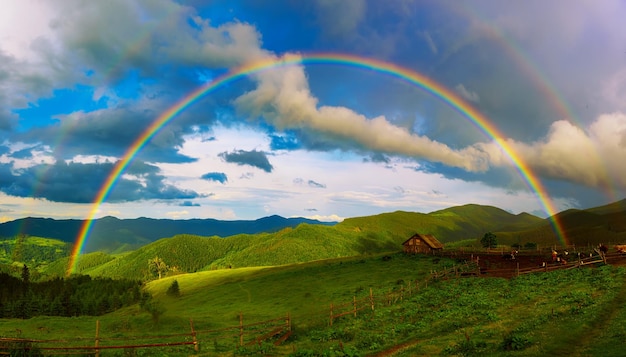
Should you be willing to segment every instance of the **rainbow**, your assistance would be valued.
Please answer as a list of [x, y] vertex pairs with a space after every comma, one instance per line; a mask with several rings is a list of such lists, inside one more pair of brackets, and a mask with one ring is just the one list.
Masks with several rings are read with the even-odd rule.
[[502, 138], [503, 137], [495, 126], [488, 119], [453, 92], [431, 79], [417, 72], [388, 62], [351, 55], [332, 53], [289, 55], [279, 58], [268, 58], [244, 65], [229, 72], [202, 86], [190, 93], [156, 118], [146, 130], [136, 139], [117, 163], [99, 190], [92, 204], [87, 218], [80, 229], [71, 254], [67, 271], [68, 275], [74, 272], [77, 263], [77, 259], [88, 236], [95, 216], [121, 174], [144, 145], [165, 125], [187, 108], [206, 95], [227, 84], [242, 78], [264, 71], [279, 67], [303, 64], [327, 64], [342, 65], [374, 71], [409, 83], [429, 93], [438, 98], [470, 121], [485, 134], [496, 142], [511, 160], [522, 177], [531, 189], [536, 192], [541, 203], [551, 218], [552, 226], [560, 241], [566, 245], [567, 241], [560, 224], [554, 215], [557, 211], [548, 197], [542, 184], [527, 165]]
[[[503, 51], [527, 77], [546, 101], [559, 116], [558, 120], [566, 120], [574, 124], [581, 129], [585, 128], [579, 117], [571, 107], [558, 89], [551, 82], [548, 75], [541, 70], [533, 60], [519, 45], [514, 39], [509, 36], [480, 13], [474, 8], [465, 3], [460, 2], [453, 5], [455, 6], [446, 6], [447, 9], [471, 21], [479, 23], [482, 31], [489, 39], [498, 44]], [[608, 165], [599, 165], [605, 179], [599, 183], [603, 188], [610, 201], [613, 202], [620, 200], [615, 189], [617, 186], [609, 173], [607, 169]], [[599, 163], [603, 161], [602, 157], [594, 147], [588, 147], [584, 149], [593, 155], [595, 160]]]

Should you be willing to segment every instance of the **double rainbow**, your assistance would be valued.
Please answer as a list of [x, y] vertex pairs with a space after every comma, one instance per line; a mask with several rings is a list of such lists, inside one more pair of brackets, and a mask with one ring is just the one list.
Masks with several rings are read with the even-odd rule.
[[132, 160], [148, 141], [164, 126], [184, 110], [206, 95], [229, 83], [248, 76], [277, 67], [304, 64], [324, 64], [343, 65], [373, 71], [405, 81], [429, 93], [438, 98], [471, 122], [481, 131], [498, 144], [503, 151], [510, 159], [523, 179], [536, 194], [542, 205], [551, 218], [551, 222], [556, 235], [562, 243], [568, 243], [558, 220], [553, 216], [557, 211], [550, 200], [543, 185], [527, 165], [506, 142], [493, 123], [453, 92], [435, 81], [415, 71], [387, 62], [352, 55], [332, 53], [321, 54], [306, 54], [287, 56], [280, 58], [268, 58], [244, 65], [231, 71], [200, 87], [180, 100], [154, 120], [132, 144], [118, 162], [101, 187], [80, 230], [70, 257], [67, 271], [68, 275], [74, 272], [81, 251], [87, 239], [95, 217], [101, 204], [105, 201], [115, 183]]

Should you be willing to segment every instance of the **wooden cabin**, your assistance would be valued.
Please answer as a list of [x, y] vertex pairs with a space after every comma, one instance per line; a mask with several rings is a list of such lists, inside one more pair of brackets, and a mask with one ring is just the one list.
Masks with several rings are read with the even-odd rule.
[[416, 233], [408, 239], [403, 243], [403, 249], [404, 253], [410, 254], [425, 253], [423, 254], [433, 253], [437, 251], [441, 251], [443, 248], [443, 244], [438, 241], [433, 235], [429, 234], [422, 234]]

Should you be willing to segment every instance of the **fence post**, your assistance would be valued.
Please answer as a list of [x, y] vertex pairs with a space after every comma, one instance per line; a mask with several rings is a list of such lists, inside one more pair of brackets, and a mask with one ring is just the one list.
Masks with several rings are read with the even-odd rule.
[[95, 356], [98, 357], [99, 357], [99, 348], [98, 350], [99, 345], [100, 337], [99, 339], [100, 322], [98, 319], [96, 322], [96, 328], [95, 345], [96, 349], [95, 350]]
[[372, 289], [370, 286], [370, 292], [369, 297], [372, 311], [374, 311], [374, 302]]
[[193, 321], [191, 317], [190, 320], [191, 333], [194, 347], [194, 351], [198, 352], [199, 350], [197, 339], [196, 332], [193, 325]]
[[353, 300], [354, 312], [354, 317], [357, 317], [357, 307], [356, 296], [353, 296]]
[[333, 320], [333, 305], [331, 301], [330, 306], [330, 325], [332, 328]]
[[408, 284], [408, 295], [409, 297], [412, 296], [411, 286], [411, 282], [409, 279]]
[[244, 313], [240, 312], [240, 324], [239, 329], [240, 327], [239, 338], [239, 345], [242, 346], [243, 346], [243, 337], [244, 333], [243, 326], [243, 314]]
[[516, 273], [516, 274], [519, 278], [520, 273], [519, 266], [519, 262], [517, 262]]

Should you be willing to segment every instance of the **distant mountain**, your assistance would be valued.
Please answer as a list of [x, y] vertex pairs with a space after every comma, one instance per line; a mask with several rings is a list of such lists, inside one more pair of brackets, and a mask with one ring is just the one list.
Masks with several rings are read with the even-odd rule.
[[[315, 225], [334, 225], [336, 222], [324, 222], [303, 218], [287, 218], [274, 215], [254, 220], [245, 220], [225, 221], [213, 219], [201, 219], [179, 220], [143, 218], [131, 219], [120, 219], [110, 216], [95, 220], [92, 226], [88, 241], [83, 249], [84, 252], [101, 251], [114, 252], [124, 250], [131, 250], [162, 238], [170, 237], [180, 234], [185, 234], [226, 237], [238, 234], [253, 234], [266, 232], [275, 232], [287, 227], [295, 227], [303, 223]], [[19, 235], [38, 236], [52, 238], [71, 243], [74, 242], [84, 222], [83, 220], [57, 220], [46, 218], [37, 218], [29, 217], [0, 224], [0, 237], [14, 237]]]
[[[626, 243], [626, 201], [620, 201], [609, 205], [582, 210], [573, 208], [562, 212], [547, 220], [525, 213], [513, 214], [496, 207], [471, 204], [453, 207], [425, 214], [421, 213], [400, 211], [369, 216], [349, 218], [340, 223], [325, 223], [303, 219], [288, 219], [277, 216], [272, 216], [253, 221], [183, 220], [166, 220], [142, 218], [129, 220], [106, 217], [95, 221], [85, 252], [101, 252], [82, 255], [78, 262], [77, 272], [94, 276], [148, 278], [147, 261], [157, 256], [178, 272], [189, 272], [234, 267], [267, 266], [306, 262], [313, 260], [397, 251], [401, 249], [401, 243], [415, 233], [434, 234], [443, 244], [468, 240], [468, 244], [478, 245], [478, 239], [488, 232], [496, 234], [498, 243], [504, 245], [533, 243], [546, 247], [562, 244], [550, 220], [557, 219], [566, 238], [566, 243], [584, 247], [593, 246], [599, 243]], [[50, 237], [72, 242], [83, 221], [28, 218], [0, 225], [0, 236], [15, 236], [21, 233], [29, 235]], [[69, 262], [66, 257], [48, 264], [46, 273], [63, 275]], [[16, 254], [5, 249], [7, 259]]]

